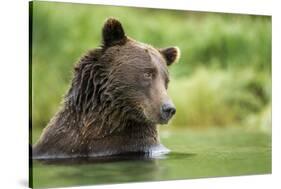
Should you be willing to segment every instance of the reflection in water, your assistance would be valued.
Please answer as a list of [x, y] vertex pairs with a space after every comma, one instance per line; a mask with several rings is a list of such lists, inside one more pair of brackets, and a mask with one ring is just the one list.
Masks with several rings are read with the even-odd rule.
[[173, 152], [175, 153], [163, 154], [155, 156], [152, 156], [148, 154], [140, 153], [128, 153], [120, 155], [111, 156], [99, 157], [91, 157], [71, 158], [50, 159], [35, 160], [33, 160], [44, 164], [63, 165], [73, 165], [92, 164], [109, 163], [127, 161], [125, 162], [132, 161], [139, 161], [144, 160], [147, 162], [157, 162], [157, 160], [162, 159], [168, 159], [166, 158], [173, 159], [173, 158], [178, 159], [186, 158], [189, 156], [196, 155], [194, 154], [181, 153], [177, 153]]
[[32, 177], [33, 187], [58, 187], [90, 185], [135, 182], [168, 180], [198, 178], [207, 177], [228, 176], [271, 173], [271, 136], [257, 132], [247, 132], [239, 130], [222, 130], [214, 134], [210, 132], [196, 134], [187, 132], [173, 132], [169, 138], [163, 140], [172, 151], [167, 154], [160, 154], [156, 156], [150, 156], [142, 154], [127, 154], [115, 156], [88, 158], [52, 159], [46, 160], [32, 160]]
[[[194, 156], [194, 154], [176, 153], [164, 154], [154, 157], [142, 154], [131, 153], [115, 156], [88, 158], [77, 158], [59, 159], [37, 160], [33, 160], [33, 175], [37, 177], [47, 179], [45, 184], [40, 180], [42, 186], [59, 186], [96, 184], [128, 182], [164, 180], [162, 178], [168, 177], [173, 171], [174, 166], [164, 163], [168, 161], [171, 162], [174, 160], [177, 162]], [[46, 182], [51, 180], [53, 182]], [[36, 184], [36, 180], [34, 180]]]

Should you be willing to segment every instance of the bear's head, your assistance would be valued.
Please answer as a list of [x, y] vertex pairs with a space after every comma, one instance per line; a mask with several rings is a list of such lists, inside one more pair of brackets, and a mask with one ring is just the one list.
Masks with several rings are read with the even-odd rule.
[[167, 93], [169, 78], [168, 67], [177, 61], [179, 57], [179, 50], [177, 47], [159, 48], [155, 48], [149, 45], [137, 41], [127, 37], [121, 24], [118, 20], [111, 18], [105, 22], [102, 32], [102, 46], [83, 58], [76, 68], [76, 76], [73, 83], [78, 85], [71, 87], [80, 89], [75, 98], [79, 105], [89, 107], [86, 111], [99, 111], [105, 121], [119, 117], [120, 121], [129, 120], [154, 124], [164, 124], [168, 122], [175, 113], [176, 109]]
[[126, 36], [121, 23], [115, 19], [110, 18], [106, 22], [103, 28], [103, 47], [105, 50], [102, 56], [107, 59], [111, 59], [106, 63], [110, 64], [110, 70], [109, 79], [114, 87], [113, 91], [108, 91], [108, 93], [112, 93], [114, 99], [121, 98], [132, 111], [134, 113], [129, 116], [135, 119], [143, 119], [150, 122], [164, 124], [175, 114], [176, 109], [167, 93], [169, 81], [168, 65], [169, 66], [176, 62], [179, 56], [179, 49], [176, 47], [163, 48], [159, 49], [136, 41]]

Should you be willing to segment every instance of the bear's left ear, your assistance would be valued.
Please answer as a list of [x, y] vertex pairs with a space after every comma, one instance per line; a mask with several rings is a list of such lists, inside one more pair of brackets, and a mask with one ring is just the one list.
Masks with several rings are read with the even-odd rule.
[[120, 22], [117, 20], [113, 18], [108, 18], [110, 19], [107, 19], [103, 27], [102, 33], [103, 37], [103, 44], [106, 46], [110, 46], [118, 44], [125, 41], [126, 37], [122, 26]]
[[178, 61], [178, 60], [180, 56], [180, 51], [178, 47], [167, 47], [169, 48], [164, 48], [160, 49], [160, 53], [162, 54], [166, 61], [168, 66]]

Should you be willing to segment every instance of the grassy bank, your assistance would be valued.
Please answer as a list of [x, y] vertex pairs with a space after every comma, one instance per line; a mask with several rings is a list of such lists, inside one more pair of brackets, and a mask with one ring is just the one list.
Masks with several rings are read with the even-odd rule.
[[[249, 119], [254, 123], [253, 119], [261, 119], [256, 121], [255, 124], [260, 121], [271, 119], [271, 111], [270, 107], [271, 97], [271, 80], [268, 75], [262, 72], [257, 72], [250, 69], [240, 70], [217, 70], [207, 69], [203, 67], [196, 70], [190, 77], [172, 80], [169, 90], [169, 92], [177, 107], [177, 113], [171, 124], [183, 127], [187, 126], [191, 126], [199, 128], [203, 127], [214, 126], [224, 127], [233, 124], [250, 124]], [[267, 127], [270, 131], [271, 122], [267, 122], [265, 127]]]

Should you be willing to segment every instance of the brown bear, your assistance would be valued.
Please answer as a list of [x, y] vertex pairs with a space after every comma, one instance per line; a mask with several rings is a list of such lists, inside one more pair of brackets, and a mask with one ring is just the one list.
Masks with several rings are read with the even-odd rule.
[[63, 104], [61, 108], [51, 120], [44, 130], [40, 138], [34, 146], [32, 150], [33, 158], [95, 157], [96, 156], [119, 155], [129, 153], [136, 153], [153, 154], [153, 152], [166, 152], [169, 150], [160, 144], [157, 128], [157, 124], [166, 124], [176, 111], [175, 107], [167, 94], [167, 89], [169, 81], [168, 66], [177, 61], [179, 54], [179, 49], [175, 47], [163, 48], [159, 49], [136, 41], [126, 36], [120, 22], [116, 19], [110, 18], [105, 23], [103, 27], [102, 34], [103, 39], [101, 47], [91, 50], [79, 60], [74, 70], [74, 76], [69, 90], [65, 96]]

